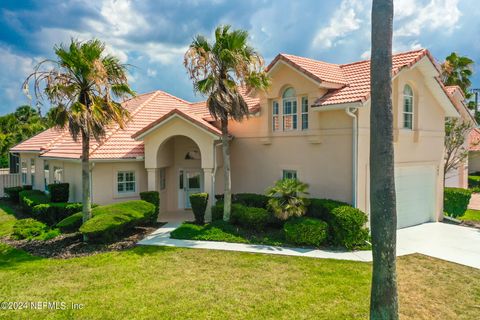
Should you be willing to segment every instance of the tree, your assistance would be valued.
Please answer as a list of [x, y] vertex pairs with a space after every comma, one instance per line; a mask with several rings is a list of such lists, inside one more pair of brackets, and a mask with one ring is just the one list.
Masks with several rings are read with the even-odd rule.
[[471, 95], [468, 90], [471, 85], [471, 79], [474, 61], [469, 58], [465, 56], [459, 56], [456, 52], [452, 52], [445, 60], [441, 65], [442, 69], [442, 80], [445, 85], [458, 85], [462, 90], [466, 98], [469, 98]]
[[393, 125], [392, 102], [392, 35], [393, 13], [393, 0], [373, 0], [372, 9], [371, 79], [371, 114], [370, 122], [371, 126], [370, 143], [370, 206], [373, 264], [370, 311], [370, 319], [398, 319], [398, 303], [396, 273], [396, 208], [394, 168]]
[[274, 186], [267, 190], [267, 194], [270, 198], [268, 202], [269, 207], [271, 208], [277, 218], [281, 220], [286, 220], [291, 217], [299, 217], [305, 215], [309, 201], [305, 196], [308, 195], [308, 184], [303, 183], [296, 179], [283, 179], [277, 181]]
[[91, 217], [90, 184], [90, 165], [89, 161], [90, 141], [93, 138], [99, 142], [105, 135], [107, 127], [115, 123], [123, 129], [129, 116], [128, 111], [113, 99], [124, 98], [135, 95], [128, 83], [126, 75], [126, 65], [121, 64], [117, 58], [105, 53], [105, 44], [96, 39], [83, 42], [72, 39], [69, 46], [62, 45], [54, 47], [57, 60], [46, 60], [39, 63], [32, 74], [28, 76], [24, 83], [24, 88], [27, 94], [30, 81], [33, 82], [36, 97], [40, 99], [46, 97], [53, 106], [49, 116], [56, 128], [68, 128], [73, 140], [78, 141], [81, 137], [82, 149], [81, 159], [82, 169], [82, 187], [83, 221], [87, 221]]
[[230, 155], [228, 124], [229, 118], [239, 122], [249, 115], [248, 105], [239, 91], [239, 86], [246, 86], [247, 94], [256, 89], [264, 90], [269, 86], [269, 79], [263, 70], [264, 62], [260, 54], [247, 44], [248, 32], [243, 30], [231, 30], [230, 26], [226, 25], [217, 27], [215, 31], [215, 42], [211, 43], [202, 35], [196, 36], [184, 56], [184, 64], [194, 84], [195, 91], [208, 96], [207, 103], [208, 110], [215, 120], [219, 120], [221, 125], [224, 177], [224, 220], [229, 222], [231, 207], [231, 188]]
[[468, 157], [468, 148], [465, 148], [465, 144], [468, 136], [472, 128], [472, 123], [458, 119], [448, 119], [445, 124], [445, 154], [444, 175], [444, 179], [449, 171], [453, 169], [457, 169], [460, 164]]

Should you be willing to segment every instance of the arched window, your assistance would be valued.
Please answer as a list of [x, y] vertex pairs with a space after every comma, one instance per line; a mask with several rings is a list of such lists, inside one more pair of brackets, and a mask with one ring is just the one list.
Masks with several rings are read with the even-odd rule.
[[413, 118], [414, 114], [413, 105], [413, 99], [414, 95], [412, 89], [408, 84], [404, 86], [403, 95], [403, 127], [407, 129], [413, 129]]
[[282, 97], [283, 109], [283, 128], [285, 131], [292, 130], [297, 130], [297, 105], [296, 94], [295, 90], [291, 87], [284, 90]]

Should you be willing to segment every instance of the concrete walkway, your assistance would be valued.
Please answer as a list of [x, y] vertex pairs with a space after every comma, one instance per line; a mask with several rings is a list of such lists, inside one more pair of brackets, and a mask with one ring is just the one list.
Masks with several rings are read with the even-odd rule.
[[480, 193], [473, 193], [471, 196], [470, 201], [468, 207], [469, 209], [480, 210]]
[[[476, 229], [442, 223], [428, 223], [420, 225], [397, 230], [397, 256], [415, 253], [419, 253], [480, 269], [480, 230]], [[279, 247], [275, 246], [206, 241], [172, 239], [169, 234], [181, 224], [176, 222], [166, 224], [138, 243], [142, 245], [149, 245], [218, 250], [234, 251], [256, 253], [322, 258], [368, 262], [373, 260], [371, 251], [336, 251], [313, 249]]]

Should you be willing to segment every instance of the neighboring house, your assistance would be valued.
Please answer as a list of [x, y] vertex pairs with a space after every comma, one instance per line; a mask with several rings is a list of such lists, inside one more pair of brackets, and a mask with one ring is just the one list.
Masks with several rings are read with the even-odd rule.
[[469, 146], [468, 165], [469, 163], [468, 169], [468, 173], [473, 173], [480, 172], [480, 129], [478, 128], [474, 128], [471, 132], [469, 138]]
[[[474, 128], [478, 125], [477, 124], [472, 114], [465, 103], [465, 97], [462, 90], [459, 86], [453, 85], [455, 86], [446, 86], [447, 91], [451, 97], [457, 110], [461, 117], [462, 121], [470, 123], [471, 127]], [[458, 167], [447, 172], [445, 179], [445, 186], [449, 187], [468, 188], [469, 157], [467, 157]], [[469, 150], [470, 138], [469, 139], [470, 133], [469, 133], [465, 140], [464, 146], [465, 150]], [[480, 164], [480, 158], [479, 160], [479, 166]]]
[[[369, 213], [370, 60], [346, 64], [333, 64], [280, 53], [267, 68], [273, 82], [268, 91], [249, 96], [244, 92], [252, 116], [240, 123], [230, 121], [232, 178], [233, 193], [246, 192], [262, 193], [278, 179], [289, 177], [297, 178], [309, 184], [311, 197], [329, 198], [348, 202]], [[201, 191], [218, 194], [223, 192], [220, 132], [218, 125], [210, 116], [204, 102], [190, 103], [161, 91], [140, 95], [124, 103], [133, 117], [124, 130], [113, 127], [102, 142], [91, 146], [93, 201], [100, 204], [138, 197], [140, 190], [159, 190], [161, 199], [161, 212], [179, 211], [190, 207], [188, 194]], [[442, 219], [444, 127], [445, 117], [460, 117], [452, 101], [439, 79], [440, 69], [426, 49], [393, 55], [393, 97], [395, 165], [398, 217], [398, 226], [403, 227]], [[71, 200], [79, 201], [81, 197], [80, 143], [75, 143], [67, 132], [50, 129], [10, 149], [21, 155], [21, 170], [26, 184], [34, 183], [35, 188], [44, 189], [46, 184], [56, 181], [69, 182], [71, 186]]]

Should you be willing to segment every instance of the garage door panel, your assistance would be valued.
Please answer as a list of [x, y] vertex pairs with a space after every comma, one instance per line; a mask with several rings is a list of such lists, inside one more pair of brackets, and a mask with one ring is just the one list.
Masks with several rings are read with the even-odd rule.
[[434, 216], [435, 205], [436, 179], [436, 172], [434, 166], [400, 166], [395, 168], [395, 178], [397, 202], [397, 227], [401, 228], [419, 224], [432, 220]]

